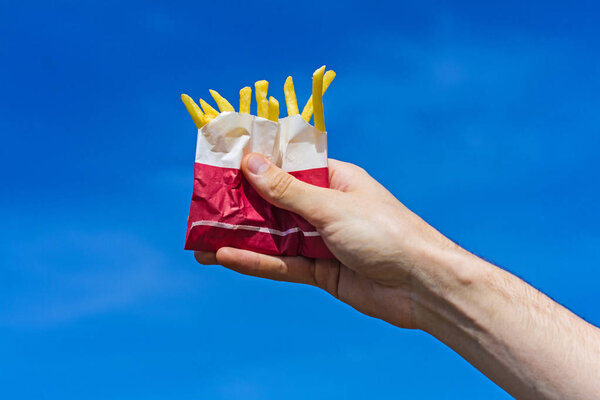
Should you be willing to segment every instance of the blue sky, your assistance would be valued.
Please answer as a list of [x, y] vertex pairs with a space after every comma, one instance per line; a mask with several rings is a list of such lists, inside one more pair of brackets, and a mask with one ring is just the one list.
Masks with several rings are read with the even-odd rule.
[[178, 96], [183, 92], [206, 99], [209, 87], [234, 100], [239, 88], [262, 78], [271, 81], [271, 93], [283, 100], [282, 85], [288, 73], [294, 76], [299, 100], [309, 97], [311, 71], [325, 63], [339, 74], [325, 97], [330, 156], [362, 165], [410, 208], [466, 248], [511, 270], [594, 324], [600, 324], [599, 186], [600, 88], [598, 6], [591, 2], [417, 2], [307, 2], [301, 3], [221, 2], [23, 2], [0, 4], [0, 164], [2, 171], [0, 210], [0, 394], [7, 398], [64, 399], [158, 399], [191, 398], [230, 399], [378, 398], [505, 399], [509, 396], [450, 350], [423, 332], [401, 330], [360, 314], [314, 288], [243, 277], [217, 267], [200, 267], [183, 248], [186, 218], [192, 189], [195, 129]]

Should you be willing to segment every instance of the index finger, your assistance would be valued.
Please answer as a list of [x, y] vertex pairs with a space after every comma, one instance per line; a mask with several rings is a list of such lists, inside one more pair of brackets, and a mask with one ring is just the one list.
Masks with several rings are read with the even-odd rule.
[[218, 250], [216, 254], [216, 259], [218, 264], [242, 274], [274, 280], [315, 285], [315, 280], [312, 271], [314, 264], [314, 260], [302, 257], [295, 257], [273, 256], [235, 248], [223, 247]]

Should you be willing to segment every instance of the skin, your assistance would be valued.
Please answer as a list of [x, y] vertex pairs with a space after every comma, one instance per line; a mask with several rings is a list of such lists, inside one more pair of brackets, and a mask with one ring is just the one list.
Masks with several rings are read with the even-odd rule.
[[354, 165], [334, 160], [329, 160], [330, 188], [319, 188], [297, 180], [257, 154], [250, 154], [242, 161], [242, 169], [247, 179], [263, 198], [273, 204], [301, 215], [314, 226], [337, 259], [329, 260], [270, 256], [233, 248], [221, 248], [216, 253], [196, 252], [195, 257], [201, 264], [218, 264], [243, 274], [283, 281], [302, 283], [317, 286], [363, 313], [403, 328], [423, 330], [445, 343], [514, 397], [521, 399], [600, 399], [600, 330], [580, 318], [515, 276], [481, 259], [456, 245], [407, 208], [362, 169]]

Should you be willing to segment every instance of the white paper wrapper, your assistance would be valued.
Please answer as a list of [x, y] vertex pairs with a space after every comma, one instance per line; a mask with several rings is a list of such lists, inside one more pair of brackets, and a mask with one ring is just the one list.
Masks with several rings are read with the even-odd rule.
[[267, 156], [273, 163], [302, 181], [321, 187], [329, 187], [326, 133], [319, 131], [307, 123], [298, 115], [283, 118], [276, 122], [250, 115], [225, 111], [198, 131], [194, 178], [194, 189], [188, 222], [185, 248], [190, 250], [215, 251], [224, 246], [228, 246], [256, 251], [261, 253], [293, 256], [300, 255], [313, 258], [333, 258], [316, 229], [300, 216], [273, 206], [260, 197], [246, 180], [240, 169], [242, 159], [248, 153], [257, 152]]
[[195, 162], [225, 168], [240, 168], [242, 158], [247, 154], [253, 152], [261, 153], [266, 156], [279, 167], [289, 172], [327, 167], [327, 146], [326, 133], [318, 130], [304, 121], [300, 115], [295, 115], [280, 119], [278, 123], [262, 118], [251, 115], [232, 112], [223, 112], [208, 124], [198, 130], [198, 136]]

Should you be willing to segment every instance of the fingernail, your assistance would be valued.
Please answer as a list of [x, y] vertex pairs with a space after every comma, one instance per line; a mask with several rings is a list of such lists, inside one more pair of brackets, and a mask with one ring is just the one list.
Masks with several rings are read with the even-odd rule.
[[269, 165], [269, 161], [264, 157], [260, 155], [252, 155], [247, 163], [249, 171], [256, 175], [260, 175], [268, 169]]

